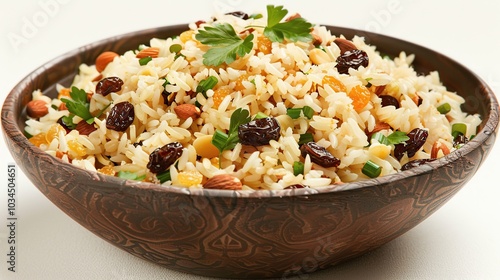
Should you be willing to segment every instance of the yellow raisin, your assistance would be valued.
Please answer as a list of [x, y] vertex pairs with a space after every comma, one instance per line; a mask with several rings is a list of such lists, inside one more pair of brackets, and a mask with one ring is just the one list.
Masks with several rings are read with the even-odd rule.
[[197, 185], [201, 183], [203, 179], [203, 175], [199, 172], [195, 170], [189, 170], [178, 173], [177, 177], [178, 183], [182, 186], [188, 187]]
[[97, 170], [99, 172], [106, 175], [114, 176], [116, 175], [116, 171], [114, 170], [113, 165], [107, 165]]
[[218, 108], [226, 96], [230, 94], [231, 93], [231, 89], [227, 87], [222, 87], [215, 90], [214, 91], [213, 100], [214, 104], [213, 106], [214, 108]]
[[76, 157], [80, 158], [86, 155], [86, 149], [83, 144], [75, 140], [69, 140], [67, 143], [69, 149], [75, 156]]
[[58, 99], [65, 98], [71, 98], [70, 95], [70, 89], [68, 88], [63, 88], [59, 91], [58, 98]]
[[332, 76], [329, 76], [327, 75], [323, 77], [322, 81], [322, 85], [328, 85], [336, 92], [347, 92], [347, 90], [344, 84], [339, 80]]
[[188, 41], [193, 40], [193, 36], [194, 32], [193, 30], [188, 30], [183, 32], [179, 35], [179, 39], [184, 43], [186, 43]]
[[44, 144], [48, 144], [45, 133], [41, 133], [29, 138], [29, 142], [30, 142], [34, 145], [38, 147], [39, 147]]
[[241, 91], [245, 89], [244, 84], [243, 86], [243, 81], [246, 81], [248, 79], [248, 75], [245, 74], [238, 77], [235, 82], [234, 90], [237, 91]]
[[370, 92], [365, 86], [361, 85], [358, 85], [354, 87], [349, 91], [348, 96], [352, 99], [354, 108], [355, 111], [359, 112], [369, 103], [370, 99]]
[[47, 143], [51, 143], [53, 139], [58, 138], [59, 134], [59, 132], [63, 131], [65, 135], [66, 132], [64, 128], [59, 124], [53, 124], [49, 129], [45, 135]]
[[272, 43], [270, 39], [269, 39], [265, 36], [259, 36], [257, 39], [257, 49], [261, 52], [265, 54], [270, 54], [272, 50]]

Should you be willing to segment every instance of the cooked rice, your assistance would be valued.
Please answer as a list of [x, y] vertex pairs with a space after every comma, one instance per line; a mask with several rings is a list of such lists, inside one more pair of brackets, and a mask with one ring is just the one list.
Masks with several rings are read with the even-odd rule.
[[[126, 100], [134, 105], [135, 121], [124, 133], [106, 129], [105, 120], [112, 104], [94, 124], [97, 130], [86, 136], [73, 129], [69, 134], [61, 132], [48, 143], [39, 144], [40, 148], [55, 156], [82, 168], [100, 172], [104, 166], [111, 166], [114, 171], [131, 171], [148, 181], [157, 182], [155, 175], [146, 168], [150, 152], [170, 142], [179, 142], [185, 147], [176, 165], [170, 166], [171, 180], [162, 184], [183, 187], [202, 188], [202, 182], [190, 185], [177, 178], [182, 172], [197, 172], [203, 176], [203, 181], [217, 174], [230, 174], [240, 179], [245, 189], [282, 189], [295, 184], [300, 184], [315, 188], [346, 182], [368, 179], [360, 170], [369, 159], [382, 167], [382, 176], [399, 172], [403, 164], [413, 159], [428, 159], [434, 142], [440, 141], [451, 151], [455, 150], [451, 129], [452, 123], [467, 123], [467, 137], [474, 135], [481, 120], [478, 115], [468, 115], [460, 109], [465, 99], [443, 87], [437, 72], [417, 76], [411, 65], [415, 57], [404, 52], [393, 59], [383, 58], [374, 46], [366, 45], [363, 37], [353, 37], [352, 42], [369, 56], [369, 66], [350, 70], [348, 74], [339, 74], [334, 64], [341, 51], [333, 41], [337, 37], [323, 26], [314, 26], [312, 33], [321, 38], [321, 45], [327, 55], [327, 62], [317, 65], [310, 60], [309, 53], [315, 47], [310, 43], [272, 43], [272, 53], [265, 54], [257, 50], [257, 38], [262, 35], [262, 28], [254, 28], [254, 48], [250, 53], [230, 64], [219, 67], [208, 67], [203, 64], [203, 55], [208, 49], [194, 38], [198, 29], [216, 22], [229, 22], [239, 34], [250, 26], [265, 26], [266, 18], [242, 20], [230, 15], [219, 15], [198, 27], [195, 23], [189, 25], [192, 35], [190, 40], [183, 42], [180, 37], [150, 39], [149, 46], [160, 48], [159, 56], [143, 66], [139, 65], [135, 50], [128, 51], [116, 58], [100, 73], [91, 65], [81, 65], [72, 85], [89, 92], [95, 92], [97, 76], [122, 78], [124, 84], [121, 91], [104, 96], [97, 94], [92, 95], [89, 111], [96, 113], [105, 108], [111, 101], [115, 104]], [[238, 108], [248, 109], [252, 117], [260, 112], [279, 119], [282, 130], [280, 139], [255, 148], [238, 143], [234, 149], [224, 151], [220, 158], [199, 158], [192, 142], [198, 137], [214, 134], [215, 130], [226, 131], [229, 127], [231, 113]], [[394, 147], [370, 142], [366, 134], [382, 122], [389, 124], [391, 129], [381, 131], [386, 135], [397, 130], [409, 133], [415, 127], [429, 130], [429, 135], [422, 149], [410, 160], [406, 155], [399, 161], [393, 157]], [[336, 168], [325, 168], [301, 156], [298, 143], [299, 135], [312, 131], [315, 142], [324, 147], [340, 160], [341, 164]], [[67, 110], [56, 110], [62, 100], [49, 98], [36, 90], [32, 99], [42, 99], [49, 103], [49, 114], [43, 117], [26, 121], [26, 132], [33, 135], [46, 133], [61, 117], [70, 114]], [[372, 92], [369, 104], [357, 113], [348, 92], [357, 85], [368, 86], [368, 80], [371, 87], [385, 86], [384, 94], [396, 97], [400, 103], [400, 109], [393, 106], [382, 107], [380, 98]], [[194, 119], [181, 120], [172, 109], [179, 105], [201, 103], [201, 117]], [[288, 108], [310, 106], [314, 111], [313, 119], [300, 118], [291, 121], [285, 117]], [[208, 98], [193, 94], [200, 81], [214, 75], [219, 80], [215, 88], [207, 91]], [[328, 85], [322, 85], [322, 78], [327, 75], [336, 78], [344, 84], [347, 92], [337, 92]], [[232, 92], [223, 99], [217, 109], [214, 105], [214, 91], [226, 87]], [[177, 93], [173, 104], [169, 106], [165, 105], [162, 95], [163, 90]], [[293, 165], [296, 160], [304, 163], [304, 173], [294, 176]], [[438, 113], [437, 106], [446, 102], [451, 105], [451, 111], [446, 115]], [[173, 43], [183, 46], [180, 57], [168, 50]], [[75, 141], [83, 147], [85, 154], [80, 155], [69, 146]], [[241, 90], [234, 90], [236, 83], [242, 75]], [[414, 102], [419, 97], [422, 101], [420, 105]], [[171, 83], [164, 87], [165, 78]], [[73, 122], [82, 120], [76, 116]], [[59, 91], [65, 88], [58, 84]]]

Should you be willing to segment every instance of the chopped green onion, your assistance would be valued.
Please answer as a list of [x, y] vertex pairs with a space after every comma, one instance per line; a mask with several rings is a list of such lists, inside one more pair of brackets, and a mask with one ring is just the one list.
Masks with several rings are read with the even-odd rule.
[[310, 142], [314, 141], [314, 139], [312, 133], [303, 133], [305, 134], [300, 134], [299, 140], [298, 144], [300, 145]]
[[390, 142], [386, 136], [380, 132], [377, 132], [373, 134], [372, 133], [371, 140], [377, 140], [380, 144], [389, 145], [390, 145]]
[[301, 112], [303, 113], [306, 118], [311, 119], [314, 114], [314, 110], [310, 107], [309, 106], [305, 106], [301, 108], [288, 108], [287, 111], [287, 115], [291, 117], [293, 119], [297, 119], [301, 116]]
[[258, 112], [255, 117], [254, 119], [263, 119], [268, 117], [267, 115], [261, 112]]
[[159, 183], [165, 183], [163, 182], [170, 181], [171, 179], [171, 177], [170, 170], [166, 169], [168, 170], [156, 175], [157, 179], [161, 182]]
[[387, 136], [387, 140], [391, 143], [389, 144], [399, 144], [407, 141], [410, 139], [405, 132], [401, 131], [394, 131], [394, 132]]
[[291, 117], [293, 119], [298, 119], [300, 117], [302, 110], [302, 108], [288, 108], [287, 111], [287, 115]]
[[461, 134], [464, 135], [466, 135], [467, 129], [467, 125], [463, 123], [456, 123], [452, 125], [452, 131], [451, 133], [453, 137], [454, 138]]
[[250, 18], [255, 19], [259, 19], [263, 17], [263, 15], [259, 13], [255, 14], [250, 15]]
[[170, 46], [169, 49], [170, 52], [173, 53], [177, 54], [178, 53], [182, 50], [182, 46], [179, 44], [174, 44]]
[[218, 81], [217, 77], [213, 76], [209, 76], [208, 78], [201, 81], [200, 82], [198, 85], [195, 92], [202, 93], [205, 98], [209, 98], [206, 95], [206, 91], [210, 90], [211, 89], [217, 85]]
[[152, 59], [152, 57], [150, 56], [149, 56], [139, 59], [139, 64], [142, 66], [147, 65], [149, 61], [150, 62]]
[[365, 164], [362, 169], [362, 173], [371, 178], [375, 178], [379, 176], [381, 174], [382, 168], [371, 160], [368, 160]]
[[139, 176], [135, 173], [128, 171], [119, 171], [117, 175], [117, 177], [125, 179], [134, 180], [143, 181], [141, 180], [145, 179], [145, 175]]
[[310, 107], [308, 106], [304, 106], [302, 109], [303, 113], [306, 118], [310, 119], [312, 118], [314, 114], [314, 110]]
[[[211, 143], [215, 146], [218, 147], [224, 147], [229, 138], [229, 136], [225, 133], [219, 130], [216, 130], [212, 138], [212, 139]], [[218, 148], [221, 153], [222, 153], [222, 149], [220, 148]]]
[[472, 135], [469, 137], [469, 141], [473, 139], [473, 137], [474, 139], [476, 135]]
[[298, 161], [294, 161], [293, 166], [293, 171], [295, 176], [297, 176], [304, 173], [304, 163]]
[[437, 109], [440, 113], [441, 114], [446, 114], [451, 111], [451, 105], [449, 103], [445, 103], [437, 107]]
[[164, 79], [165, 81], [162, 85], [164, 88], [171, 83], [166, 79]]

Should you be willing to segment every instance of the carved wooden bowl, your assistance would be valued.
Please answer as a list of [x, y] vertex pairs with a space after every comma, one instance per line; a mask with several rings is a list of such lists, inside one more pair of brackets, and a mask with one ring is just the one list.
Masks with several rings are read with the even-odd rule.
[[451, 90], [457, 92], [466, 99], [464, 111], [481, 114], [483, 120], [480, 131], [474, 139], [457, 151], [431, 163], [394, 175], [343, 185], [342, 189], [327, 188], [323, 190], [303, 189], [276, 191], [240, 191], [212, 190], [194, 191], [120, 179], [77, 168], [45, 153], [31, 144], [23, 134], [25, 116], [23, 110], [35, 89], [41, 89], [49, 95], [55, 96], [54, 84], [69, 85], [81, 63], [93, 64], [97, 55], [110, 49], [120, 54], [156, 37], [163, 38], [178, 34], [187, 29], [187, 24], [140, 31], [115, 37], [85, 46], [56, 58], [28, 75], [8, 94], [2, 109], [2, 126], [5, 139], [14, 158], [27, 176], [40, 191], [64, 212], [93, 233], [131, 254], [170, 269], [207, 276], [241, 278], [287, 277], [315, 271], [361, 255], [390, 241], [416, 226], [456, 194], [475, 173], [494, 144], [499, 121], [499, 106], [491, 89], [479, 78], [462, 65], [436, 52], [398, 39], [367, 32], [331, 26], [332, 34], [344, 34], [348, 39], [356, 34], [363, 36], [383, 53], [396, 56], [401, 51], [416, 54], [415, 66], [418, 72], [439, 71], [443, 83]]

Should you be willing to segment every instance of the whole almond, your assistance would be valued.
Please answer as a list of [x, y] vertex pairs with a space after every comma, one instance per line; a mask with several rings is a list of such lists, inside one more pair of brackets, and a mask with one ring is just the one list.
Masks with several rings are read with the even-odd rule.
[[147, 57], [155, 58], [158, 57], [160, 49], [156, 47], [149, 47], [142, 50], [138, 53], [137, 52], [136, 58], [140, 58], [139, 59]]
[[81, 135], [88, 135], [96, 130], [97, 130], [94, 126], [93, 124], [89, 124], [85, 121], [83, 120], [77, 123], [75, 130], [76, 129], [79, 133]]
[[220, 174], [214, 176], [207, 180], [203, 187], [207, 189], [213, 189], [234, 190], [240, 190], [242, 189], [242, 185], [241, 181], [237, 178], [233, 176], [226, 174]]
[[45, 101], [41, 100], [33, 100], [27, 103], [26, 107], [27, 115], [32, 118], [39, 118], [44, 116], [48, 114], [48, 109], [47, 104]]
[[118, 54], [114, 52], [110, 51], [107, 51], [102, 53], [96, 58], [95, 65], [96, 69], [98, 72], [102, 72], [105, 69], [108, 64], [114, 60], [114, 58], [118, 56]]
[[182, 104], [177, 106], [173, 109], [179, 118], [184, 120], [190, 118], [190, 117], [194, 119], [195, 118], [200, 116], [201, 112], [199, 108], [192, 104]]
[[347, 40], [342, 38], [336, 38], [334, 41], [335, 44], [339, 47], [341, 54], [343, 54], [348, 51], [356, 50], [357, 48], [352, 41]]

